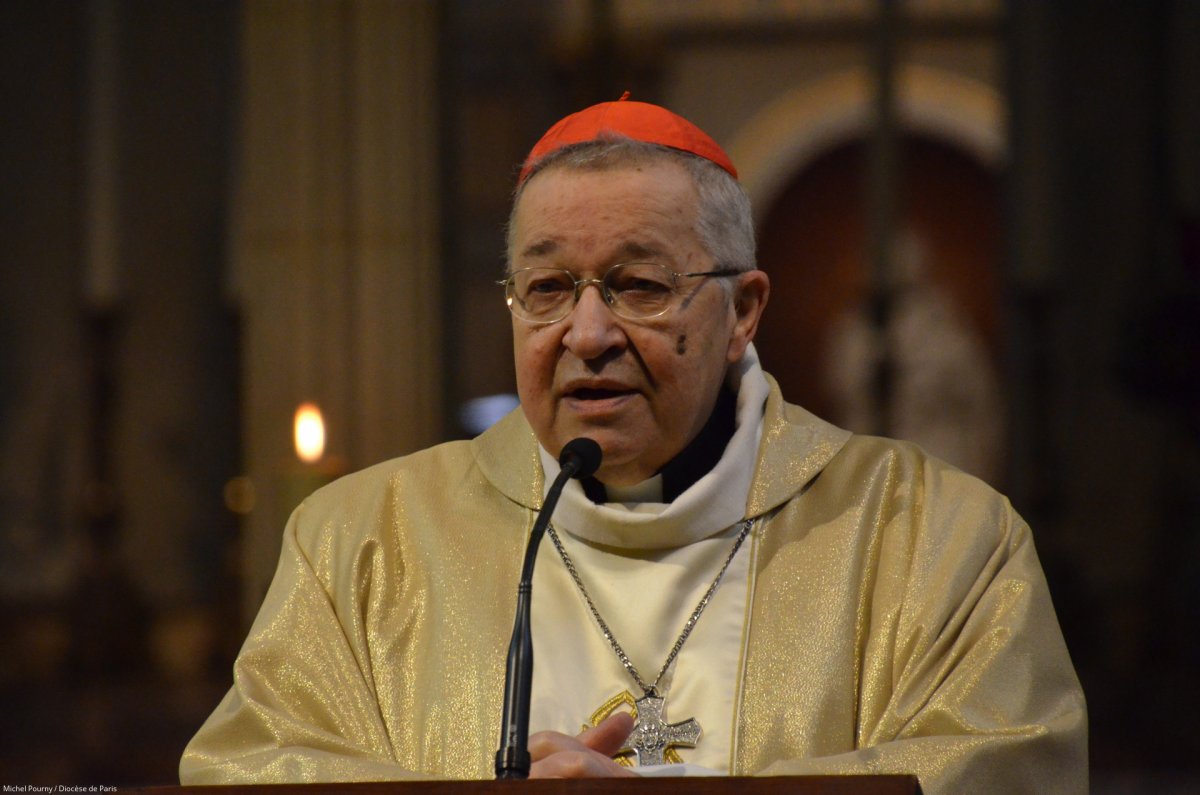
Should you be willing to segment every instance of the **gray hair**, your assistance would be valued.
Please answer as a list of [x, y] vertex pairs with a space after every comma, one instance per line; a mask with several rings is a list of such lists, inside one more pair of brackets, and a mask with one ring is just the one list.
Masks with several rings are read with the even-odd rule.
[[698, 193], [698, 208], [695, 231], [706, 251], [712, 259], [714, 268], [748, 271], [756, 267], [754, 229], [749, 198], [740, 184], [728, 172], [709, 160], [669, 147], [615, 135], [560, 148], [544, 157], [515, 191], [507, 229], [507, 268], [512, 269], [515, 212], [525, 185], [540, 172], [558, 168], [586, 171], [602, 171], [643, 163], [667, 160], [678, 163], [685, 168], [691, 177]]

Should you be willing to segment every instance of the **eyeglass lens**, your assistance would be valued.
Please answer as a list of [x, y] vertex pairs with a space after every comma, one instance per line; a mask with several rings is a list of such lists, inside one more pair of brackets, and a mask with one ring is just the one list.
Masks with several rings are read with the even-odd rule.
[[[608, 270], [601, 279], [602, 293], [605, 300], [617, 314], [630, 318], [648, 318], [664, 313], [670, 306], [675, 294], [673, 273], [663, 266], [653, 263], [636, 262], [617, 265]], [[529, 268], [516, 271], [507, 282], [508, 303], [517, 316], [536, 321], [553, 321], [565, 317], [572, 310], [579, 291], [596, 280], [577, 280], [568, 271], [549, 268]]]

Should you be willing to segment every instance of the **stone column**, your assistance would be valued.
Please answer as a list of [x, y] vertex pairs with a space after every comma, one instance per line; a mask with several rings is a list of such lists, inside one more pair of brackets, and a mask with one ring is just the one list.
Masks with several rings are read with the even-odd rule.
[[348, 471], [428, 445], [441, 437], [441, 395], [435, 63], [436, 15], [433, 3], [378, 0], [296, 3], [284, 1], [250, 2], [243, 6], [243, 96], [232, 241], [232, 290], [243, 313], [243, 414], [246, 470], [257, 493], [253, 508], [246, 516], [244, 546], [245, 605], [250, 616], [261, 601], [277, 559], [283, 523], [294, 504], [290, 484], [308, 478], [291, 448], [292, 413], [302, 401], [316, 401], [324, 413], [327, 429], [326, 467]]

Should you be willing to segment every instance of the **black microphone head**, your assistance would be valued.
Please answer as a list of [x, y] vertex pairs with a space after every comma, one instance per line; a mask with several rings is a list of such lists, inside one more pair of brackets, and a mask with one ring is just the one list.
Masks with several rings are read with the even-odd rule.
[[585, 437], [579, 437], [570, 441], [563, 447], [558, 460], [560, 465], [564, 470], [571, 469], [571, 477], [579, 479], [589, 477], [597, 471], [601, 463], [602, 457], [602, 451], [600, 445], [592, 439]]

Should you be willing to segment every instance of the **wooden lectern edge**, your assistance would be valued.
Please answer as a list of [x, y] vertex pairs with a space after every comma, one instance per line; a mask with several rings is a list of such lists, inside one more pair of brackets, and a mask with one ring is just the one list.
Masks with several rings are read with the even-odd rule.
[[672, 795], [843, 795], [922, 795], [916, 775], [815, 775], [809, 776], [720, 777], [678, 777], [627, 779], [492, 781], [437, 780], [343, 783], [171, 786], [117, 788], [115, 793], [140, 793], [144, 795], [341, 795], [525, 795], [602, 795], [606, 793]]

